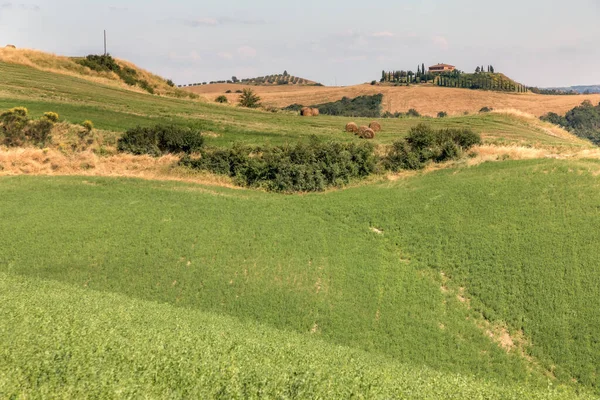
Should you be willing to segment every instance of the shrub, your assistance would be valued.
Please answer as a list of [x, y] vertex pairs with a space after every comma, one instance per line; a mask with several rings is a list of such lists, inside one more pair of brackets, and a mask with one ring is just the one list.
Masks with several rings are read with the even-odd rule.
[[409, 109], [406, 115], [410, 117], [419, 117], [422, 115], [415, 109]]
[[155, 94], [155, 90], [154, 89], [147, 81], [143, 80], [138, 80], [137, 82], [141, 88], [142, 88], [151, 94]]
[[83, 121], [81, 125], [85, 128], [87, 132], [91, 132], [94, 128], [93, 122], [89, 120]]
[[27, 140], [35, 145], [40, 146], [44, 146], [51, 141], [51, 131], [54, 126], [54, 122], [47, 118], [41, 118], [36, 121], [32, 121], [28, 126], [26, 134]]
[[386, 169], [397, 171], [401, 169], [422, 169], [429, 161], [440, 162], [456, 159], [460, 157], [463, 151], [467, 150], [477, 144], [481, 144], [481, 136], [468, 129], [452, 129], [434, 130], [429, 126], [424, 124], [420, 124], [412, 128], [405, 139], [393, 143], [386, 155], [383, 162]]
[[243, 91], [239, 89], [235, 91], [236, 94], [240, 94], [244, 92]]
[[255, 94], [253, 90], [249, 88], [243, 90], [241, 95], [240, 96], [239, 102], [240, 106], [250, 108], [256, 108], [260, 106], [260, 97], [256, 94]]
[[170, 79], [167, 79], [166, 82], [167, 85], [171, 87], [174, 87], [175, 86], [174, 82]]
[[168, 153], [184, 153], [188, 154], [199, 151], [203, 145], [204, 139], [199, 132], [187, 128], [183, 128], [171, 125], [167, 126], [158, 125], [154, 127], [137, 127], [129, 130], [117, 141], [117, 147], [120, 152], [126, 152], [139, 155], [148, 154], [154, 156], [158, 156]]
[[365, 177], [374, 172], [376, 164], [373, 146], [367, 143], [356, 144], [338, 143], [319, 143], [315, 138], [308, 143], [299, 143], [294, 146], [285, 146], [258, 148], [235, 146], [231, 149], [215, 149], [203, 151], [199, 159], [184, 157], [180, 163], [189, 167], [227, 175], [235, 179], [238, 184], [250, 187], [261, 187], [271, 191], [282, 192], [297, 192], [320, 191], [332, 186], [343, 186], [352, 179]]
[[226, 96], [224, 95], [219, 95], [215, 100], [215, 102], [220, 103], [228, 103], [228, 100]]
[[372, 86], [375, 86], [377, 83], [376, 79], [375, 81], [374, 79], [371, 83]]
[[230, 90], [228, 90], [224, 93], [229, 94], [233, 92]]
[[8, 146], [19, 146], [25, 143], [26, 138], [24, 132], [29, 120], [28, 115], [28, 110], [23, 107], [16, 107], [0, 114], [0, 131], [1, 135], [0, 139]]
[[53, 112], [48, 112], [44, 113], [44, 118], [45, 118], [54, 123], [58, 122], [59, 118], [59, 116], [57, 113]]
[[493, 109], [493, 108], [485, 106], [486, 107], [481, 108], [479, 112], [482, 113], [488, 113], [494, 110]]
[[448, 116], [447, 112], [443, 111], [442, 111], [438, 113], [437, 116], [439, 118], [444, 118]]
[[21, 146], [29, 143], [40, 146], [45, 146], [51, 139], [51, 131], [59, 117], [57, 113], [49, 112], [45, 113], [43, 117], [35, 121], [29, 120], [28, 110], [23, 107], [16, 107], [0, 114], [0, 141], [8, 146]]

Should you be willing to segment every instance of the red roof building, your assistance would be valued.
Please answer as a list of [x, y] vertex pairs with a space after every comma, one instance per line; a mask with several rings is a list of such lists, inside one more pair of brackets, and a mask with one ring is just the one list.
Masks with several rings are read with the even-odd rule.
[[436, 64], [438, 65], [430, 66], [429, 68], [429, 72], [432, 73], [451, 72], [455, 70], [456, 68], [455, 66], [447, 64]]

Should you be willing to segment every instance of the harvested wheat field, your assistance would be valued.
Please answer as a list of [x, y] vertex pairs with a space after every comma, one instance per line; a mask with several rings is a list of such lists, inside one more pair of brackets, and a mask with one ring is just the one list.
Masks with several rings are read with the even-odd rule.
[[[438, 112], [445, 111], [451, 115], [477, 112], [484, 107], [491, 107], [497, 109], [513, 109], [539, 116], [551, 111], [562, 114], [586, 100], [596, 104], [600, 102], [600, 95], [555, 96], [526, 93], [509, 93], [425, 86], [398, 87], [388, 86], [374, 86], [366, 84], [346, 87], [294, 86], [250, 86], [255, 91], [262, 97], [263, 103], [274, 106], [283, 107], [297, 103], [307, 106], [340, 100], [343, 96], [352, 98], [363, 95], [384, 94], [383, 110], [393, 112], [405, 112], [413, 107], [423, 115], [436, 116]], [[230, 102], [236, 102], [239, 95], [234, 92], [249, 86], [235, 84], [215, 84], [186, 88], [184, 89], [198, 94], [212, 101], [216, 95], [225, 94]], [[229, 90], [233, 92], [229, 94], [224, 93]]]

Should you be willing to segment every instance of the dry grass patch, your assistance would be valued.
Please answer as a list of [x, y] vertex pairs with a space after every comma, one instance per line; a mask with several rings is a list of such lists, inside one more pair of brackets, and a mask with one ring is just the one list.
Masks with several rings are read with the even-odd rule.
[[94, 176], [117, 177], [128, 177], [152, 180], [164, 180], [197, 183], [232, 188], [240, 188], [233, 184], [229, 178], [201, 172], [196, 172], [176, 166], [180, 158], [173, 155], [166, 155], [161, 157], [141, 156], [126, 154], [117, 154], [104, 157], [96, 154], [89, 150], [75, 153], [66, 153], [52, 149], [16, 148], [18, 149], [0, 149], [0, 176], [29, 175], [62, 176]]

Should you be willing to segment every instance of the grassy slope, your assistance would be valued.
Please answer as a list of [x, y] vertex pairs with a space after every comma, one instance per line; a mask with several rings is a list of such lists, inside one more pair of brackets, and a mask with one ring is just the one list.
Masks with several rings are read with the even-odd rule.
[[242, 323], [231, 318], [149, 302], [62, 284], [0, 273], [0, 335], [4, 344], [0, 349], [0, 397], [49, 398], [224, 398], [316, 398], [339, 399], [357, 398], [480, 399], [566, 399], [575, 397], [572, 392], [502, 385], [452, 374], [443, 374], [424, 368], [396, 363], [389, 359], [331, 344], [306, 336], [275, 330], [256, 323]]
[[[209, 137], [209, 142], [216, 145], [230, 145], [235, 142], [251, 144], [278, 144], [297, 141], [310, 135], [316, 135], [323, 139], [358, 140], [342, 131], [349, 119], [334, 117], [302, 118], [296, 115], [269, 113], [207, 103], [153, 96], [104, 85], [75, 77], [56, 74], [14, 64], [0, 63], [0, 109], [22, 105], [28, 107], [36, 116], [48, 110], [57, 112], [65, 119], [72, 122], [80, 122], [86, 119], [92, 120], [97, 128], [116, 131], [123, 131], [138, 124], [147, 125], [159, 122], [167, 122], [196, 126], [203, 130], [215, 133], [218, 137]], [[438, 119], [398, 119], [382, 120], [384, 129], [377, 139], [378, 143], [389, 143], [405, 134], [410, 127], [424, 121], [438, 127], [470, 127], [483, 134], [489, 142], [523, 144], [545, 146], [588, 146], [585, 142], [569, 136], [565, 138], [550, 136], [544, 129], [545, 125], [538, 121], [509, 115], [487, 114]], [[368, 125], [369, 120], [358, 118], [355, 122]]]
[[[130, 86], [123, 82], [116, 73], [108, 72], [100, 72], [92, 70], [77, 63], [78, 58], [72, 58], [46, 53], [40, 51], [27, 49], [20, 49], [0, 48], [0, 61], [6, 63], [31, 67], [40, 70], [65, 75], [80, 77], [92, 82], [106, 84], [114, 87], [118, 87], [130, 91], [135, 91], [145, 93], [144, 89], [138, 86]], [[126, 67], [134, 69], [138, 78], [145, 80], [154, 89], [155, 93], [175, 97], [190, 97], [189, 93], [174, 87], [170, 87], [165, 79], [142, 69], [129, 62], [121, 60], [116, 61], [122, 67]]]
[[[280, 329], [312, 334], [327, 341], [446, 372], [456, 372], [512, 382], [544, 383], [544, 369], [564, 383], [575, 379], [584, 387], [599, 387], [600, 346], [596, 334], [600, 329], [600, 256], [594, 245], [599, 242], [598, 179], [591, 173], [600, 170], [597, 162], [536, 161], [488, 164], [468, 169], [442, 171], [404, 180], [317, 195], [287, 196], [176, 184], [95, 178], [3, 178], [0, 182], [0, 230], [5, 247], [0, 250], [0, 271], [55, 280], [79, 287], [125, 294], [131, 297], [233, 316], [248, 321], [258, 321]], [[487, 336], [482, 313], [496, 326], [505, 326], [515, 339], [523, 334], [522, 350], [534, 359], [524, 359], [517, 347], [507, 354]]]

